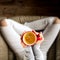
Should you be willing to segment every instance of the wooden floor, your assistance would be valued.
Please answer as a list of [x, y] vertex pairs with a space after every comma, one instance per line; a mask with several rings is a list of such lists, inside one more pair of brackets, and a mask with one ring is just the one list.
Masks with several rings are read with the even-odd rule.
[[[10, 14], [17, 15], [37, 15], [50, 16], [60, 16], [60, 4], [59, 0], [8, 0], [10, 1], [6, 0], [6, 2], [0, 2], [0, 7], [1, 8], [1, 6], [6, 6], [4, 7], [3, 8], [4, 12], [2, 12], [6, 14], [7, 12], [7, 14], [12, 13]], [[12, 9], [16, 9], [15, 12], [10, 12]], [[9, 12], [5, 11], [5, 10], [9, 10]], [[9, 7], [6, 7], [7, 6]], [[16, 11], [16, 14], [15, 13]], [[15, 14], [13, 14], [13, 13], [14, 13]], [[1, 10], [1, 9], [0, 9], [0, 10]]]

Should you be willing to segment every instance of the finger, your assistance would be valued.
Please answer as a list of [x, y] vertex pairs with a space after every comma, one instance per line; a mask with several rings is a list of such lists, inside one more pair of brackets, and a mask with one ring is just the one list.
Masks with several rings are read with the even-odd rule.
[[21, 44], [25, 49], [27, 46], [28, 45], [25, 45], [22, 41]]

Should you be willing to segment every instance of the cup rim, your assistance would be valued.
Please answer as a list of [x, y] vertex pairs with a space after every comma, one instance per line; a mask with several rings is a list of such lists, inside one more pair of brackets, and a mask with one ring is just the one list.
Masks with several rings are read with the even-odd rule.
[[[23, 38], [23, 42], [27, 45], [34, 45], [36, 43], [37, 39], [37, 38], [36, 34], [31, 31], [29, 31], [25, 33], [24, 32]], [[33, 34], [35, 37], [35, 41], [31, 44], [26, 43], [25, 39], [24, 41], [25, 38], [24, 37], [26, 33], [28, 33], [29, 32], [34, 33]]]

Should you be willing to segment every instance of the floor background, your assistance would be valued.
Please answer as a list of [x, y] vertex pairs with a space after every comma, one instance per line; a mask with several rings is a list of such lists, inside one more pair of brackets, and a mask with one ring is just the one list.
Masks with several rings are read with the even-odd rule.
[[59, 14], [60, 10], [60, 1], [58, 0], [0, 0], [0, 15], [3, 16], [10, 16], [23, 15], [34, 15], [47, 16], [59, 16], [60, 18], [60, 12]]

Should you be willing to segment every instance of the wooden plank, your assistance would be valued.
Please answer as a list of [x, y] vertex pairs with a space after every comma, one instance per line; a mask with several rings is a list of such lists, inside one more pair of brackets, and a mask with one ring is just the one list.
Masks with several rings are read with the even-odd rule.
[[36, 7], [27, 7], [23, 6], [23, 7], [16, 5], [8, 5], [10, 6], [5, 5], [4, 7], [4, 5], [2, 6], [1, 4], [0, 9], [1, 7], [0, 11], [0, 15], [5, 16], [11, 15], [11, 16], [24, 15], [35, 15], [39, 16], [37, 15], [44, 16], [59, 16], [60, 15], [59, 11], [60, 13], [60, 7], [59, 6], [53, 7], [55, 6], [50, 7], [52, 6], [48, 6]]

